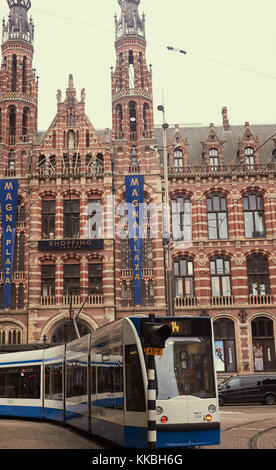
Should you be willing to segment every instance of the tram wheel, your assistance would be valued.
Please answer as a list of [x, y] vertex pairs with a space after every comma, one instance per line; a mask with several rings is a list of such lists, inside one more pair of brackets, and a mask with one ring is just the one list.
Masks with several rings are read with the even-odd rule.
[[267, 405], [273, 405], [275, 402], [275, 396], [271, 394], [267, 394], [264, 399], [264, 403]]

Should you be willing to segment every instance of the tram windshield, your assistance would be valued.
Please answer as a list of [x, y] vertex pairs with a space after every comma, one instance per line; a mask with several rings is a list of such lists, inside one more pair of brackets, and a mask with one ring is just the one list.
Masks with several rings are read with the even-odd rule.
[[212, 347], [211, 338], [188, 337], [174, 338], [170, 337], [167, 341], [162, 356], [155, 356], [157, 383], [157, 399], [169, 399], [188, 395], [203, 398], [210, 398], [215, 397], [215, 390], [214, 375], [212, 359]]

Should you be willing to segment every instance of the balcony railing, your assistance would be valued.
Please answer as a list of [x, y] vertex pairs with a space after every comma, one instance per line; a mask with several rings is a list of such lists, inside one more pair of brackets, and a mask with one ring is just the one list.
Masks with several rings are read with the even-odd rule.
[[[133, 278], [133, 270], [131, 269], [122, 269], [121, 272], [121, 277], [124, 279], [129, 278]], [[142, 277], [145, 278], [150, 277], [150, 279], [153, 275], [153, 268], [142, 268]]]
[[[96, 176], [100, 177], [104, 175], [104, 165], [92, 165], [87, 167], [83, 170], [79, 167], [71, 169], [64, 167], [62, 170], [58, 171], [57, 168], [39, 168], [36, 175], [40, 178], [52, 178], [65, 176], [69, 177], [79, 177], [84, 176], [89, 177]], [[34, 172], [32, 175], [35, 176]]]
[[135, 174], [140, 173], [140, 168], [138, 164], [134, 165], [131, 165], [129, 168], [129, 173], [131, 174]]
[[88, 297], [87, 304], [91, 306], [92, 305], [102, 305], [104, 303], [103, 300], [103, 295], [101, 294], [93, 294]]
[[51, 306], [55, 305], [55, 297], [53, 296], [42, 296], [40, 300], [40, 305], [43, 306]]
[[209, 165], [187, 165], [180, 167], [178, 166], [176, 167], [172, 165], [169, 168], [169, 175], [182, 177], [195, 174], [223, 174], [221, 175], [230, 174], [228, 175], [236, 174], [234, 175], [252, 173], [256, 174], [260, 173], [266, 175], [270, 172], [276, 172], [276, 162], [272, 162], [268, 165], [262, 164], [236, 164], [230, 165], [220, 164], [219, 166]]
[[81, 296], [77, 296], [72, 295], [74, 296], [63, 296], [63, 305], [69, 306], [71, 305], [72, 307], [77, 305], [77, 306], [81, 305]]
[[[80, 306], [83, 302], [84, 304], [85, 299], [80, 296], [63, 296], [62, 300], [62, 304], [68, 306]], [[86, 304], [89, 306], [98, 305], [103, 305], [104, 301], [103, 294], [93, 294], [88, 296], [86, 300]], [[57, 305], [56, 297], [54, 296], [41, 296], [40, 299], [40, 305], [43, 307], [47, 307]]]
[[211, 301], [210, 302], [212, 306], [230, 306], [234, 304], [234, 297], [232, 296], [213, 296], [215, 297], [211, 297]]
[[176, 297], [175, 300], [175, 306], [176, 308], [183, 307], [193, 307], [197, 305], [196, 297]]
[[[17, 272], [13, 272], [12, 276], [12, 280], [13, 282], [18, 281], [24, 281], [25, 277], [25, 273], [21, 271], [20, 272], [16, 271]], [[0, 281], [3, 281], [4, 279], [4, 273], [2, 272], [0, 272]]]
[[265, 294], [267, 295], [249, 295], [248, 299], [248, 303], [251, 305], [269, 305], [273, 304], [273, 296], [269, 294]]

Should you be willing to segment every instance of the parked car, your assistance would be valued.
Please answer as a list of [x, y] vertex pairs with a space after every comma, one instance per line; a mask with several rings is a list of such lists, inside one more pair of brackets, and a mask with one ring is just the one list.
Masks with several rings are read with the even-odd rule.
[[230, 377], [218, 385], [219, 403], [221, 407], [225, 404], [256, 403], [263, 403], [269, 405], [273, 405], [276, 400], [276, 375], [270, 375], [238, 375]]

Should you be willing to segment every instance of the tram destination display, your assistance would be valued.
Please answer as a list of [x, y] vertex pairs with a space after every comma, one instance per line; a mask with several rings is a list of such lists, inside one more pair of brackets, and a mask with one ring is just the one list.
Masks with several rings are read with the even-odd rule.
[[211, 337], [212, 333], [211, 329], [210, 320], [209, 318], [175, 318], [177, 317], [171, 318], [163, 318], [161, 319], [157, 317], [153, 320], [157, 323], [168, 324], [171, 328], [172, 331], [170, 336], [175, 337], [179, 336], [180, 337]]

